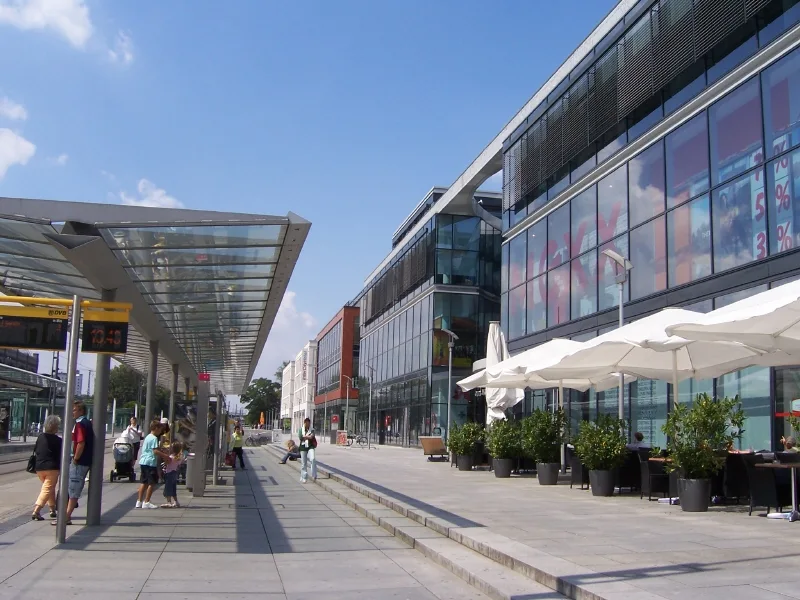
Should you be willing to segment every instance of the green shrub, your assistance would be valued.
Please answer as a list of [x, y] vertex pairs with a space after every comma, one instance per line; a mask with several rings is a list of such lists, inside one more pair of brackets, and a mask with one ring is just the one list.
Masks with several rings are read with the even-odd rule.
[[582, 463], [590, 470], [611, 470], [622, 465], [625, 459], [627, 450], [626, 445], [625, 422], [609, 415], [599, 415], [596, 421], [583, 421], [575, 441], [575, 450]]
[[555, 412], [550, 412], [537, 408], [531, 415], [523, 419], [521, 423], [521, 434], [523, 454], [539, 463], [560, 463], [561, 457], [561, 446], [566, 440], [565, 420], [563, 410], [559, 409]]
[[[667, 448], [670, 460], [665, 464], [668, 471], [679, 471], [685, 479], [700, 479], [709, 478], [724, 466], [727, 450], [732, 447], [735, 441], [741, 439], [744, 429], [745, 416], [738, 397], [715, 400], [708, 394], [699, 394], [692, 405], [678, 404], [674, 406], [661, 430], [667, 437]], [[654, 447], [654, 453], [660, 450]]]
[[521, 456], [522, 449], [521, 440], [521, 431], [519, 425], [515, 422], [507, 420], [500, 420], [495, 422], [489, 429], [487, 436], [487, 448], [492, 457], [498, 459], [517, 458]]
[[469, 422], [460, 427], [454, 423], [448, 436], [448, 449], [456, 455], [471, 455], [477, 443], [482, 442], [485, 438], [485, 430], [482, 424], [473, 422]]

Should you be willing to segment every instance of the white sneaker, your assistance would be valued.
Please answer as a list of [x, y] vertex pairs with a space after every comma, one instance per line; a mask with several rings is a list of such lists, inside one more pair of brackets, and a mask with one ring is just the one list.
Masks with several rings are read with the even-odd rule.
[[160, 508], [156, 505], [150, 502], [145, 502], [144, 504], [143, 502], [142, 508], [149, 509], [156, 509]]
[[135, 506], [135, 508], [142, 508], [142, 502], [137, 500]]

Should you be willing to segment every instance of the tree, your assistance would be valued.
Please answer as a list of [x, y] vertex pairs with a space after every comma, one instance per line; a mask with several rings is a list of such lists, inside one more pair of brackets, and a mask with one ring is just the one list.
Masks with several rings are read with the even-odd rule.
[[240, 395], [240, 402], [247, 409], [247, 414], [245, 418], [246, 422], [253, 424], [258, 423], [262, 412], [266, 415], [271, 411], [279, 411], [281, 400], [281, 384], [266, 378], [258, 378], [251, 382], [244, 394]]
[[275, 370], [274, 377], [275, 381], [280, 383], [282, 382], [283, 374], [284, 369], [290, 364], [290, 361], [283, 361], [279, 367]]
[[[110, 400], [116, 399], [118, 406], [132, 408], [140, 398], [143, 407], [146, 401], [146, 377], [127, 365], [121, 364], [111, 370], [109, 376], [109, 391], [108, 396]], [[170, 392], [165, 388], [157, 385], [153, 411], [154, 416], [159, 414], [163, 410], [166, 414], [169, 409]]]

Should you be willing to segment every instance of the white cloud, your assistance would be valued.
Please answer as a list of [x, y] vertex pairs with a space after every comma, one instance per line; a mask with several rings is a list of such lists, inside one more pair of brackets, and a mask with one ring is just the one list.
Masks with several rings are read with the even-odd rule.
[[299, 310], [296, 303], [296, 291], [286, 290], [265, 346], [254, 372], [254, 378], [263, 377], [272, 378], [276, 369], [286, 360], [293, 360], [297, 354], [309, 340], [315, 338], [318, 332], [316, 319], [309, 313]]
[[0, 0], [0, 23], [5, 23], [22, 30], [53, 30], [74, 46], [82, 49], [91, 36], [93, 29], [89, 14], [89, 10], [84, 0]]
[[113, 62], [127, 65], [133, 62], [134, 58], [133, 49], [133, 44], [130, 36], [125, 32], [120, 30], [117, 34], [113, 48], [108, 50], [108, 57]]
[[27, 110], [21, 105], [13, 101], [6, 97], [0, 98], [0, 117], [12, 120], [26, 120], [28, 116]]
[[63, 153], [55, 157], [50, 159], [51, 164], [58, 166], [65, 166], [69, 159], [69, 154]]
[[16, 165], [26, 165], [29, 160], [34, 156], [36, 149], [35, 145], [18, 134], [7, 128], [0, 128], [0, 180], [4, 177], [9, 167]]
[[159, 188], [152, 182], [143, 178], [138, 183], [137, 188], [139, 197], [129, 195], [123, 191], [119, 194], [122, 204], [133, 206], [145, 206], [167, 208], [182, 208], [185, 206], [180, 201], [173, 197], [168, 195], [164, 189]]

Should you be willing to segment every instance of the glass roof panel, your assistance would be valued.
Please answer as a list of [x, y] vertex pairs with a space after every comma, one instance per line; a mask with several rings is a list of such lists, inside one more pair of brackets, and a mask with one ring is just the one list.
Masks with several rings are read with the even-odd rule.
[[[184, 315], [188, 314], [215, 313], [225, 314], [230, 313], [263, 313], [263, 307], [258, 306], [258, 303], [246, 303], [241, 305], [228, 304], [221, 306], [212, 304], [180, 305], [161, 305], [154, 307], [159, 315], [160, 314], [168, 316], [172, 314], [179, 314]], [[243, 315], [247, 317], [253, 315]]]
[[42, 234], [45, 233], [56, 233], [56, 230], [51, 226], [47, 224], [33, 223], [6, 218], [0, 218], [0, 237], [11, 239], [40, 242], [49, 244]]
[[189, 294], [237, 291], [250, 291], [269, 290], [272, 280], [268, 278], [261, 279], [244, 279], [185, 281], [175, 281], [167, 280], [138, 282], [140, 289], [144, 292], [150, 294]]
[[56, 294], [60, 297], [66, 297], [76, 295], [95, 297], [96, 291], [81, 287], [63, 285], [59, 285], [55, 289], [53, 284], [36, 282], [28, 280], [23, 280], [0, 278], [0, 285], [12, 295], [26, 296], [33, 295], [40, 295], [44, 293]]
[[157, 305], [169, 304], [174, 305], [184, 304], [215, 303], [222, 306], [232, 303], [258, 301], [264, 301], [269, 292], [265, 290], [257, 292], [242, 292], [232, 291], [210, 294], [193, 294], [189, 293], [185, 294], [172, 294], [167, 296], [153, 295], [148, 295], [152, 304]]
[[149, 227], [145, 226], [117, 227], [109, 227], [102, 230], [103, 235], [115, 246], [121, 249], [144, 248], [200, 248], [243, 247], [282, 244], [285, 234], [285, 225], [226, 224], [224, 225], [202, 226]]
[[51, 245], [44, 243], [38, 243], [13, 239], [6, 239], [0, 238], [0, 252], [10, 254], [38, 258], [51, 259], [66, 262], [66, 259]]
[[240, 248], [197, 248], [175, 249], [166, 248], [138, 249], [123, 249], [114, 251], [121, 261], [132, 266], [204, 266], [220, 264], [237, 264], [268, 263], [277, 262], [280, 252], [280, 246], [255, 246]]
[[52, 286], [55, 285], [59, 286], [80, 287], [91, 289], [90, 285], [82, 276], [72, 276], [40, 272], [32, 272], [21, 269], [10, 267], [0, 268], [0, 281], [4, 280], [15, 281], [17, 285], [24, 281]]
[[0, 252], [0, 265], [11, 267], [11, 266], [33, 271], [37, 271], [62, 274], [73, 275], [79, 274], [77, 270], [69, 263], [40, 258], [34, 258], [15, 255]]
[[127, 267], [128, 272], [132, 279], [138, 279], [142, 281], [200, 281], [228, 279], [257, 278], [268, 278], [273, 276], [275, 269], [275, 264], [223, 265], [191, 266], [173, 266]]

